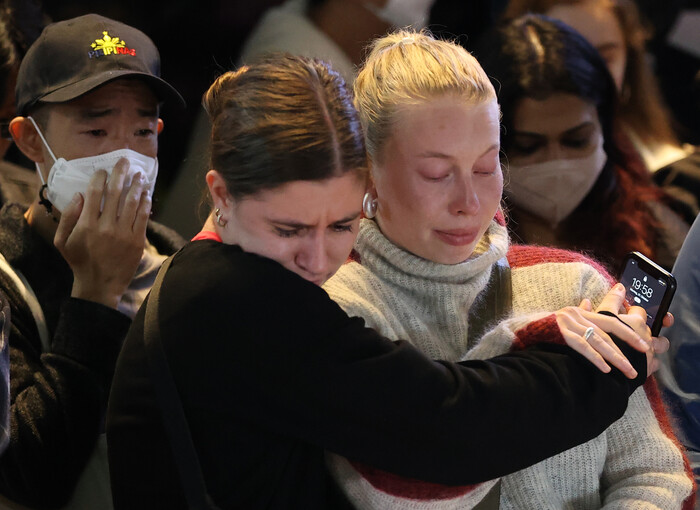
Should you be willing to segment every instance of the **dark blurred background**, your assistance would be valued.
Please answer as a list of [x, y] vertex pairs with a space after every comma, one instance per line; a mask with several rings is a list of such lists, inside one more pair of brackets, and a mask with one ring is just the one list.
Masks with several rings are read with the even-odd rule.
[[[265, 10], [283, 2], [279, 0], [198, 0], [97, 2], [82, 0], [63, 1], [47, 0], [42, 4], [49, 19], [60, 20], [92, 12], [116, 19], [139, 28], [151, 37], [161, 52], [163, 77], [175, 86], [187, 100], [186, 110], [165, 109], [162, 114], [166, 127], [160, 138], [159, 160], [161, 169], [155, 196], [154, 209], [157, 218], [159, 200], [165, 196], [177, 170], [181, 166], [195, 119], [200, 111], [201, 96], [216, 76], [236, 65], [243, 42]], [[676, 118], [683, 141], [700, 144], [700, 78], [698, 74], [698, 58], [665, 44], [665, 40], [680, 11], [700, 8], [700, 0], [638, 0], [638, 5], [651, 23], [650, 56], [655, 62], [664, 95]], [[431, 12], [430, 27], [434, 33], [452, 38], [457, 37], [468, 49], [497, 18], [507, 2], [503, 0], [436, 0]]]

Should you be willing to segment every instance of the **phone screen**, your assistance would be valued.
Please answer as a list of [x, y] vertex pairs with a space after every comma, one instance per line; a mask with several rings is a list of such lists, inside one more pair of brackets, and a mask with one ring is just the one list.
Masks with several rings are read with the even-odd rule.
[[645, 309], [647, 316], [647, 326], [652, 327], [667, 289], [668, 283], [662, 279], [656, 278], [642, 269], [634, 258], [628, 259], [621, 276], [621, 282], [626, 288], [628, 302], [632, 305], [640, 306]]

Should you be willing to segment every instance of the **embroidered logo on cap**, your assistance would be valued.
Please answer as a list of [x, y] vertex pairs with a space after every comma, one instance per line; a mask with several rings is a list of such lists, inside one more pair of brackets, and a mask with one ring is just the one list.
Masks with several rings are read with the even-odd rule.
[[103, 39], [97, 39], [91, 44], [92, 50], [88, 52], [89, 58], [95, 58], [110, 55], [121, 55], [119, 54], [135, 56], [136, 50], [127, 47], [125, 42], [118, 37], [111, 37], [107, 31], [103, 31]]

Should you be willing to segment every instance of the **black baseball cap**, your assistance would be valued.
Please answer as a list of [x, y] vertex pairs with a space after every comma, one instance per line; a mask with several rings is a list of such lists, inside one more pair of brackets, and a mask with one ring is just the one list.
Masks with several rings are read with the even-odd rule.
[[75, 99], [112, 80], [128, 76], [140, 78], [149, 84], [161, 101], [170, 100], [184, 106], [184, 99], [174, 88], [160, 77], [160, 58], [158, 50], [150, 38], [138, 29], [96, 14], [89, 14], [48, 25], [27, 52], [20, 65], [16, 88], [16, 106], [18, 115], [26, 115], [29, 109], [38, 102], [61, 103]]

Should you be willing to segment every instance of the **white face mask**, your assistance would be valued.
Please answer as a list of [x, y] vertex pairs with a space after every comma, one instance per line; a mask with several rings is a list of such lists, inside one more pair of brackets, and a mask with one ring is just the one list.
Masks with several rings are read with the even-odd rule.
[[380, 8], [369, 2], [365, 2], [366, 8], [375, 14], [378, 18], [395, 27], [404, 27], [411, 26], [419, 29], [426, 26], [431, 8], [435, 0], [388, 0], [385, 6]]
[[597, 149], [585, 158], [553, 160], [524, 166], [509, 165], [509, 182], [506, 188], [506, 194], [514, 205], [537, 216], [555, 226], [570, 215], [580, 204], [593, 187], [606, 163], [608, 157], [602, 147], [602, 135]]
[[158, 162], [156, 158], [152, 158], [130, 149], [122, 149], [95, 156], [67, 160], [63, 158], [57, 159], [46, 141], [41, 131], [32, 117], [28, 117], [36, 129], [41, 139], [54, 161], [49, 173], [46, 183], [37, 163], [36, 167], [41, 181], [47, 188], [47, 198], [59, 212], [64, 211], [71, 201], [76, 192], [85, 193], [92, 175], [98, 170], [105, 170], [110, 176], [118, 161], [122, 158], [129, 160], [129, 167], [125, 179], [124, 191], [128, 190], [135, 174], [139, 172], [143, 175], [144, 189], [151, 196], [154, 188], [158, 170]]

